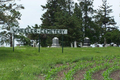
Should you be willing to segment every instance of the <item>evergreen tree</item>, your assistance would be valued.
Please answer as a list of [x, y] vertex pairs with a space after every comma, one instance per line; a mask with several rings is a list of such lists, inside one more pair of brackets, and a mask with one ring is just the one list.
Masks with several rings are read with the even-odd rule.
[[92, 40], [94, 39], [92, 39], [94, 35], [96, 37], [95, 33], [96, 31], [95, 25], [96, 26], [93, 21], [93, 15], [92, 14], [94, 13], [93, 6], [93, 0], [78, 0], [81, 2], [79, 4], [81, 8], [81, 10], [83, 14], [82, 13], [83, 25], [82, 23], [84, 35], [83, 37], [88, 37]]
[[[58, 22], [56, 20], [56, 12], [57, 14], [60, 10], [59, 6], [60, 7], [62, 8], [61, 3], [64, 3], [64, 0], [47, 0], [47, 4], [45, 6], [41, 5], [41, 7], [44, 8], [42, 9], [47, 11], [42, 15], [41, 21], [42, 19], [42, 23], [41, 28], [42, 28], [46, 29], [44, 28], [51, 29], [56, 29], [57, 27], [58, 26], [54, 23]], [[46, 34], [48, 35], [44, 34], [44, 38], [46, 43], [50, 46], [52, 42], [52, 40], [51, 42], [52, 38], [56, 35], [52, 36], [54, 35], [50, 35]], [[47, 42], [46, 40], [47, 38]]]
[[[103, 2], [102, 6], [100, 6], [100, 8], [96, 11], [97, 15], [95, 15], [95, 21], [97, 25], [98, 25], [100, 29], [100, 34], [99, 32], [100, 35], [104, 37], [104, 44], [106, 44], [106, 38], [105, 37], [107, 27], [110, 27], [111, 25], [114, 26], [116, 24], [114, 20], [114, 17], [109, 15], [111, 14], [109, 13], [112, 13], [112, 9], [110, 8], [113, 6], [109, 6], [107, 3], [107, 0], [102, 0]], [[103, 35], [104, 35], [104, 36], [103, 36]]]
[[[82, 26], [81, 25], [82, 21], [81, 23], [81, 19], [80, 17], [82, 16], [79, 8], [79, 13], [75, 12], [74, 14], [74, 2], [71, 0], [49, 0], [46, 5], [47, 6], [42, 6], [44, 10], [45, 8], [46, 10], [46, 12], [44, 13], [42, 18], [40, 19], [43, 21], [42, 28], [48, 28], [63, 29], [68, 29], [68, 35], [65, 35], [64, 40], [65, 46], [70, 46], [70, 43], [74, 41], [80, 41], [82, 33], [81, 28]], [[62, 35], [54, 35], [55, 36], [59, 37], [61, 43], [61, 41]], [[51, 35], [49, 35], [49, 36], [53, 38], [53, 35]], [[51, 40], [47, 38], [49, 41]], [[77, 11], [76, 9], [75, 11]], [[76, 16], [77, 15], [79, 16]]]
[[42, 27], [44, 28], [48, 28], [52, 26], [52, 27], [56, 25], [54, 23], [56, 22], [55, 17], [55, 13], [58, 12], [58, 8], [59, 4], [58, 2], [60, 1], [56, 0], [48, 0], [46, 5], [44, 6], [42, 5], [43, 10], [47, 10], [46, 11], [42, 16], [41, 21], [42, 19]]
[[[10, 28], [13, 27], [18, 27], [19, 23], [18, 24], [18, 20], [20, 20], [21, 15], [19, 11], [17, 10], [22, 9], [23, 9], [25, 8], [21, 5], [17, 5], [14, 0], [2, 0], [4, 1], [0, 1], [0, 21], [3, 21], [4, 22], [4, 26], [3, 24], [2, 29], [5, 29], [3, 30], [5, 31], [1, 32], [2, 38], [5, 38], [0, 42], [4, 43], [5, 42], [9, 42], [9, 39], [10, 41], [10, 45], [12, 48], [12, 34], [9, 33]], [[10, 36], [10, 39], [9, 38]]]

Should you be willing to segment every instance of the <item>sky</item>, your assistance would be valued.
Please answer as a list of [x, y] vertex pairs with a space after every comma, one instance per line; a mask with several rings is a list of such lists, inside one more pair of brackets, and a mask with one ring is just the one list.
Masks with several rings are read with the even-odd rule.
[[[22, 15], [21, 18], [21, 20], [19, 20], [20, 26], [20, 28], [25, 28], [29, 25], [30, 26], [34, 26], [36, 24], [41, 25], [42, 21], [40, 19], [44, 13], [45, 11], [44, 12], [41, 6], [42, 5], [43, 5], [47, 4], [47, 0], [28, 0], [30, 1], [26, 0], [20, 0], [16, 2], [18, 3], [16, 4], [21, 4], [26, 8], [22, 10], [20, 10], [20, 11]], [[116, 27], [117, 26], [120, 26], [120, 0], [108, 0], [106, 1], [110, 4], [108, 5], [112, 5], [111, 9], [113, 9], [113, 14], [112, 12], [111, 16], [114, 16], [114, 18], [117, 23]], [[94, 0], [93, 6], [94, 4], [94, 9], [98, 9], [101, 4], [102, 6], [102, 0]], [[77, 2], [77, 0], [72, 0], [75, 2]]]

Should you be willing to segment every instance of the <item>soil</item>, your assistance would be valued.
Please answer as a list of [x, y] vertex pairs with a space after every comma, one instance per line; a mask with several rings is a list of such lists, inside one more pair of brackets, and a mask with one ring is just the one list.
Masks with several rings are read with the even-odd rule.
[[[86, 73], [87, 69], [82, 69], [84, 70], [78, 70], [73, 76], [73, 80], [83, 80], [84, 78], [84, 74]], [[54, 80], [63, 80], [65, 78], [65, 74], [63, 73], [67, 73], [71, 68], [69, 67], [70, 68], [65, 68], [67, 69], [62, 70], [56, 74], [56, 76]], [[93, 72], [92, 79], [97, 80], [103, 80], [103, 78], [102, 74], [105, 70], [106, 72], [106, 69], [98, 71], [94, 73]], [[110, 74], [110, 78], [112, 78], [114, 80], [120, 80], [120, 70], [116, 70], [118, 71], [115, 71]], [[38, 78], [42, 80], [46, 80], [44, 79], [46, 78], [41, 75], [39, 75]], [[59, 67], [64, 65], [63, 64], [56, 64], [55, 67]], [[92, 68], [96, 66], [96, 64], [92, 66], [90, 67]], [[112, 60], [109, 62], [112, 63]], [[70, 65], [68, 62], [67, 65]]]
[[75, 78], [72, 80], [80, 80], [84, 79], [84, 75], [86, 71], [87, 70], [80, 70], [76, 72], [76, 75], [75, 73], [73, 77]]
[[70, 69], [71, 68], [66, 68], [68, 69], [63, 70], [59, 72], [58, 72], [57, 76], [55, 80], [63, 80], [65, 77], [64, 73], [67, 73]]
[[110, 78], [114, 79], [115, 80], [120, 80], [120, 70], [119, 70], [112, 72], [110, 76]]
[[93, 73], [92, 78], [92, 79], [97, 80], [103, 80], [103, 78], [102, 73], [106, 70], [100, 70], [100, 71]]
[[41, 74], [40, 76], [39, 74], [38, 79], [43, 80], [45, 80], [45, 76], [44, 78]]
[[[80, 80], [84, 79], [84, 75], [86, 71], [87, 70], [80, 70], [78, 71], [73, 75], [74, 79], [72, 80]], [[92, 79], [97, 80], [103, 80], [103, 78], [102, 74], [106, 69], [102, 70], [101, 70], [95, 73], [93, 73], [92, 78]], [[55, 80], [63, 80], [65, 77], [64, 73], [67, 73], [70, 69], [71, 68], [66, 68], [68, 69], [63, 70], [59, 72], [58, 72], [57, 76]], [[120, 80], [120, 70], [119, 70], [112, 72], [110, 76], [110, 78], [112, 78], [114, 80]], [[40, 74], [38, 78], [42, 80], [46, 80], [44, 79], [46, 78], [41, 75]]]
[[55, 67], [59, 67], [63, 65], [64, 64], [56, 64]]
[[[59, 67], [65, 65], [63, 64], [56, 64], [55, 67]], [[65, 64], [69, 65], [71, 64], [67, 63]]]

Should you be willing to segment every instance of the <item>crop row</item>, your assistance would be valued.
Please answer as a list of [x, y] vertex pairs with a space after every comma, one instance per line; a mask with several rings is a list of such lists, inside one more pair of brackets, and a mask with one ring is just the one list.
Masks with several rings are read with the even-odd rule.
[[82, 62], [84, 61], [80, 61], [75, 64], [65, 65], [59, 66], [61, 67], [57, 67], [53, 69], [52, 69], [49, 71], [48, 72], [45, 76], [45, 79], [48, 80], [53, 80], [54, 77], [52, 76], [54, 76], [59, 72], [63, 70], [69, 68], [67, 67], [72, 68], [76, 66], [78, 65], [76, 64], [81, 64], [85, 62], [86, 61]]
[[109, 68], [105, 71], [104, 71], [102, 75], [103, 75], [104, 79], [105, 80], [111, 80], [113, 79], [109, 77], [112, 72], [115, 71], [120, 70], [120, 64], [118, 62], [118, 64], [110, 68]]
[[119, 60], [120, 62], [120, 56], [116, 56], [112, 55], [113, 56], [98, 57], [93, 57], [92, 59], [88, 60], [82, 60], [78, 62], [74, 63], [73, 63], [70, 65], [63, 65], [59, 67], [57, 67], [48, 71], [48, 72], [45, 76], [45, 80], [53, 80], [56, 78], [53, 76], [56, 76], [58, 72], [59, 72], [68, 68], [70, 68], [70, 70], [66, 73], [64, 73], [65, 77], [64, 76], [64, 80], [72, 80], [74, 79], [73, 76], [78, 70], [88, 69], [87, 70], [85, 74], [84, 75], [84, 79], [82, 80], [90, 80], [88, 79], [92, 80], [92, 77], [93, 73], [94, 73], [98, 71], [106, 69], [102, 74], [102, 75], [104, 79], [105, 80], [113, 80], [109, 77], [110, 75], [113, 71], [120, 70], [119, 64], [120, 66]]

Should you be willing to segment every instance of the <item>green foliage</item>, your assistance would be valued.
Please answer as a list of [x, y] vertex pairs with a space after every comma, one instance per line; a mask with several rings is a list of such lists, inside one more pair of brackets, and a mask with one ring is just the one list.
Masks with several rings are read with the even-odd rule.
[[93, 18], [94, 9], [93, 8], [93, 1], [91, 0], [82, 0], [81, 2], [80, 0], [79, 6], [82, 8], [80, 8], [82, 12], [82, 19], [83, 23], [82, 21], [84, 35], [83, 37], [89, 37], [93, 43], [94, 42], [97, 41], [94, 39], [96, 41], [93, 41], [92, 36], [93, 38], [93, 36], [97, 38], [99, 36], [94, 33], [97, 32], [97, 29], [95, 29], [99, 27], [97, 26], [96, 26], [92, 18]]
[[[76, 41], [80, 41], [82, 36], [82, 25], [81, 27], [82, 23], [81, 25], [82, 22], [78, 21], [81, 20], [82, 17], [80, 10], [81, 9], [77, 8], [75, 9], [79, 9], [79, 12], [80, 14], [76, 13], [78, 12], [74, 13], [73, 11], [74, 3], [72, 0], [56, 0], [52, 1], [54, 0], [49, 0], [47, 4], [44, 6], [42, 6], [44, 10], [45, 9], [47, 10], [43, 15], [41, 19], [43, 23], [42, 24], [42, 28], [46, 28], [61, 29], [68, 29], [68, 35], [65, 35], [64, 41], [65, 45], [66, 46], [70, 46], [70, 43], [76, 40]], [[51, 42], [48, 41], [52, 40], [53, 36], [54, 35], [47, 35], [47, 39], [46, 43], [47, 41], [49, 45]], [[55, 35], [60, 38], [62, 37], [59, 35]], [[74, 16], [77, 15], [79, 16]]]
[[102, 24], [113, 25], [115, 25], [116, 24], [114, 20], [114, 17], [109, 15], [111, 14], [109, 13], [112, 13], [112, 9], [111, 8], [112, 6], [107, 4], [107, 0], [105, 0], [105, 3], [104, 1], [101, 7], [100, 5], [100, 8], [96, 10], [96, 14], [98, 15], [95, 15], [95, 18], [97, 23], [101, 28], [102, 26]]
[[111, 31], [108, 30], [105, 35], [106, 39], [107, 39], [107, 43], [113, 43], [111, 42], [118, 44], [120, 44], [119, 40], [120, 42], [120, 36], [119, 38], [120, 34], [120, 31], [116, 29], [115, 30], [111, 30]]
[[112, 80], [114, 79], [110, 78], [110, 74], [114, 71], [120, 70], [120, 69], [119, 65], [120, 63], [116, 63], [118, 64], [114, 64], [116, 65], [112, 67], [107, 69], [108, 70], [104, 71], [102, 75], [103, 75], [104, 79], [105, 80], [109, 80], [107, 79]]
[[73, 76], [76, 72], [77, 70], [81, 70], [86, 68], [90, 66], [93, 66], [95, 64], [93, 63], [87, 64], [87, 61], [82, 61], [78, 63], [75, 67], [70, 70], [69, 71], [66, 75], [65, 73], [65, 80], [73, 80]]
[[[104, 3], [103, 4], [98, 10], [94, 10], [93, 7], [93, 1], [87, 0], [85, 0], [79, 1], [79, 4], [77, 3], [74, 4], [74, 1], [70, 0], [52, 0], [48, 0], [46, 5], [44, 6], [42, 5], [43, 10], [47, 10], [46, 11], [43, 15], [41, 19], [43, 23], [41, 24], [42, 28], [46, 28], [61, 29], [68, 29], [68, 34], [66, 35], [64, 40], [65, 46], [70, 46], [70, 43], [75, 41], [80, 42], [82, 41], [83, 42], [84, 37], [89, 37], [91, 41], [91, 43], [100, 42], [101, 35], [103, 39], [106, 36], [101, 34], [105, 33], [106, 28], [103, 26], [104, 24], [105, 23], [109, 25], [115, 25], [115, 22], [113, 16], [109, 16], [110, 13], [112, 13], [112, 9], [109, 9], [112, 7], [107, 5], [107, 1]], [[51, 44], [51, 41], [54, 36], [54, 35], [46, 35], [46, 39], [44, 40], [47, 44]], [[56, 36], [60, 39], [60, 43], [61, 41], [61, 35], [55, 35]]]
[[[0, 35], [3, 35], [2, 39], [3, 38], [4, 38], [4, 42], [6, 42], [10, 44], [12, 47], [12, 36], [9, 31], [10, 31], [10, 28], [13, 27], [19, 27], [18, 19], [19, 21], [21, 16], [21, 15], [19, 11], [17, 10], [21, 9], [25, 9], [24, 8], [22, 5], [18, 5], [14, 2], [16, 1], [10, 0], [11, 1], [5, 0], [4, 1], [0, 1], [0, 21], [3, 21], [3, 25], [2, 28], [4, 33], [0, 33]], [[10, 39], [5, 38], [8, 37], [9, 35]]]
[[[12, 52], [12, 48], [0, 48], [0, 79], [3, 80], [32, 80], [38, 79], [39, 80], [41, 78], [38, 76], [43, 76], [46, 80], [51, 79], [53, 79], [52, 80], [56, 78], [57, 73], [68, 68], [69, 68], [68, 73], [65, 74], [65, 79], [68, 80], [73, 79], [73, 75], [77, 72], [75, 71], [86, 69], [88, 70], [85, 76], [89, 76], [87, 74], [89, 71], [91, 76], [94, 72], [95, 72], [100, 70], [106, 68], [113, 66], [113, 67], [105, 71], [108, 72], [108, 70], [113, 71], [120, 69], [116, 66], [119, 65], [120, 60], [119, 49], [118, 47], [99, 48], [64, 48], [64, 53], [62, 53], [61, 48], [41, 48], [41, 52], [39, 53], [37, 48], [27, 47], [15, 47], [15, 52]], [[57, 64], [61, 64], [61, 66], [56, 66]], [[96, 66], [96, 67], [94, 66], [95, 64]], [[111, 69], [113, 70], [110, 70]]]
[[30, 39], [26, 37], [23, 35], [15, 35], [15, 37], [20, 44], [25, 45], [29, 45], [30, 47], [31, 42], [30, 44]]
[[107, 0], [104, 0], [102, 4], [99, 9], [97, 9], [95, 13], [96, 13], [94, 16], [95, 22], [98, 27], [99, 27], [99, 31], [98, 32], [99, 36], [100, 36], [105, 39], [101, 42], [103, 43], [103, 41], [106, 45], [106, 41], [105, 41], [107, 38], [107, 43], [108, 43], [112, 42], [110, 41], [111, 37], [107, 35], [109, 35], [109, 33], [105, 31], [108, 29], [106, 28], [112, 26], [114, 29], [114, 27], [116, 24], [116, 23], [113, 16], [110, 16], [111, 12], [112, 14], [112, 9], [111, 8], [112, 6], [107, 3]]

